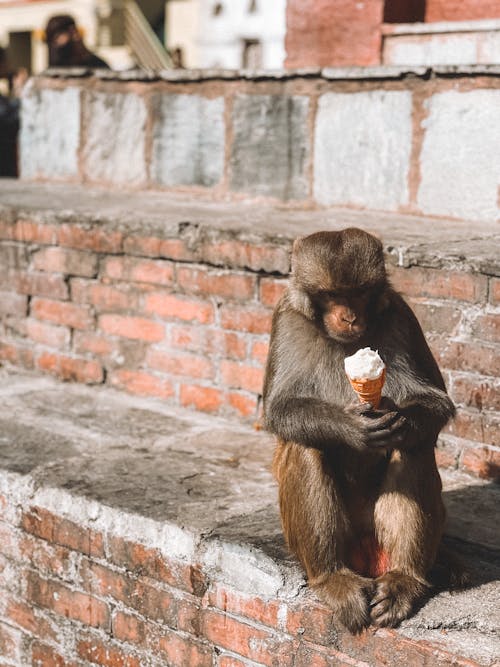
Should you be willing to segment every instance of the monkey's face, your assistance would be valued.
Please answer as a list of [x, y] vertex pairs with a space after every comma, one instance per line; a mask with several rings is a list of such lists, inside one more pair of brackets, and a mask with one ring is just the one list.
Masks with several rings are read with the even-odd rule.
[[346, 293], [329, 292], [320, 294], [317, 301], [324, 329], [329, 336], [335, 340], [346, 343], [358, 340], [366, 332], [371, 297], [370, 292], [344, 292]]

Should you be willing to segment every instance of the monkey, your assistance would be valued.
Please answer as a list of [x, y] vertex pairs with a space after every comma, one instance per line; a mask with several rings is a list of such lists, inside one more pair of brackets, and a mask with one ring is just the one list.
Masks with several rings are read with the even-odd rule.
[[[289, 285], [274, 311], [263, 387], [263, 424], [277, 438], [272, 468], [278, 483], [280, 515], [286, 542], [305, 570], [309, 586], [351, 633], [358, 633], [370, 625], [395, 628], [431, 590], [427, 575], [436, 561], [445, 519], [441, 481], [436, 464], [434, 450], [439, 432], [455, 414], [455, 406], [447, 394], [443, 378], [414, 313], [388, 279], [381, 240], [359, 228], [350, 228], [339, 231], [321, 231], [296, 240], [293, 245]], [[356, 399], [344, 370], [344, 359], [365, 346], [378, 351], [387, 368], [382, 400], [377, 409]]]

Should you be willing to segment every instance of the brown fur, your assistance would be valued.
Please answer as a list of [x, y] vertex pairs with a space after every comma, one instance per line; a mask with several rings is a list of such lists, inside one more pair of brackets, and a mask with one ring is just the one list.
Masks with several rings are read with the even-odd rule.
[[[279, 498], [283, 529], [288, 545], [304, 567], [310, 584], [349, 630], [356, 633], [371, 623], [380, 626], [394, 626], [407, 617], [428, 588], [426, 575], [436, 560], [444, 522], [441, 486], [433, 452], [438, 433], [455, 411], [446, 393], [442, 378], [414, 314], [387, 282], [381, 242], [359, 229], [348, 229], [341, 232], [321, 232], [299, 240], [294, 245], [290, 286], [275, 310], [264, 390], [264, 411], [266, 427], [278, 436], [273, 470], [279, 485]], [[358, 404], [344, 372], [344, 358], [363, 346], [378, 350], [388, 368], [383, 402], [378, 410]]]

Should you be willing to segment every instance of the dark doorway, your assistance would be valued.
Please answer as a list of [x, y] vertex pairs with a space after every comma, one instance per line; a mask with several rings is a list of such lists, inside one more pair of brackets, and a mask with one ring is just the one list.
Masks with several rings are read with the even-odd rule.
[[425, 18], [426, 0], [386, 0], [384, 6], [384, 15], [383, 19], [385, 23], [405, 23], [424, 22]]
[[31, 44], [31, 32], [11, 32], [9, 35], [9, 43], [8, 45], [9, 61], [13, 69], [25, 68], [31, 74], [32, 45]]

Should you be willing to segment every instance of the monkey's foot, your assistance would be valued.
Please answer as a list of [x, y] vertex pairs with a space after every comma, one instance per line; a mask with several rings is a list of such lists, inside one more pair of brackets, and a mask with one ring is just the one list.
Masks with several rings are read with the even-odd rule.
[[389, 572], [375, 580], [376, 591], [370, 603], [371, 610], [370, 614], [371, 622], [378, 627], [395, 627], [403, 620], [409, 616], [416, 601], [424, 595], [427, 589], [426, 585], [411, 576], [395, 570]]
[[360, 632], [370, 624], [370, 611], [369, 604], [375, 590], [375, 582], [371, 579], [365, 578], [347, 569], [343, 569], [328, 576], [320, 581], [310, 583], [315, 590], [319, 598], [331, 608], [338, 619], [351, 633], [356, 634]]

